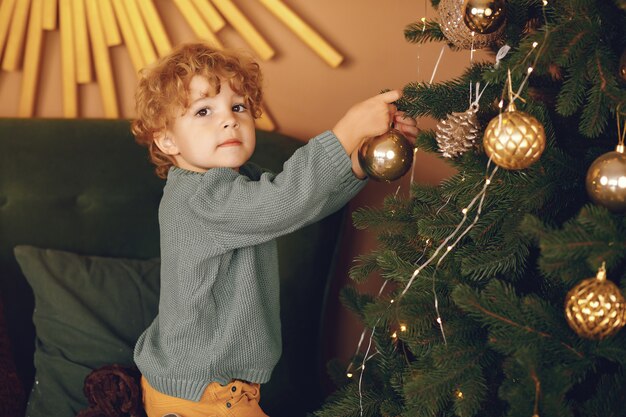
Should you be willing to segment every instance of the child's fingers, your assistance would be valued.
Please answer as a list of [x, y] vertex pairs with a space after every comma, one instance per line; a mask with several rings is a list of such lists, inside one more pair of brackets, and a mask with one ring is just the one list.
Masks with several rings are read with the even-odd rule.
[[397, 122], [411, 124], [416, 124], [416, 120], [414, 118], [410, 117], [403, 111], [396, 111], [394, 117]]
[[395, 126], [395, 128], [399, 130], [406, 136], [411, 138], [415, 138], [419, 132], [419, 130], [416, 126], [401, 124]]
[[400, 90], [391, 90], [384, 93], [382, 93], [377, 96], [376, 97], [386, 103], [391, 103], [401, 98], [402, 94]]

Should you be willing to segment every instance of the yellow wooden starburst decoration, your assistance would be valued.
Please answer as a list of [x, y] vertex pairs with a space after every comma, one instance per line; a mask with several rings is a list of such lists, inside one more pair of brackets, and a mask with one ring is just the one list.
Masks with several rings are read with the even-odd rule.
[[[171, 51], [172, 45], [156, 8], [152, 0], [0, 0], [0, 47], [1, 69], [5, 71], [23, 71], [18, 110], [18, 117], [32, 117], [33, 113], [40, 68], [41, 50], [45, 31], [59, 30], [61, 43], [62, 85], [63, 116], [67, 118], [78, 117], [77, 85], [97, 82], [101, 95], [105, 118], [119, 118], [119, 110], [109, 51], [110, 47], [124, 44], [136, 72]], [[227, 25], [232, 26], [262, 60], [270, 60], [276, 52], [232, 0], [172, 0], [196, 36], [218, 48], [223, 48], [217, 33]], [[344, 57], [281, 0], [257, 0], [323, 59], [333, 69], [341, 64]], [[257, 123], [259, 129], [274, 130], [274, 124], [265, 111]]]

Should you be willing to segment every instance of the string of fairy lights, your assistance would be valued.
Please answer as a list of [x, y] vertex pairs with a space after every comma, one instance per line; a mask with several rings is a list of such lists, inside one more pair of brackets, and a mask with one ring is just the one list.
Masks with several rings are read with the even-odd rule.
[[[484, 179], [477, 183], [475, 188], [480, 188], [477, 193], [461, 211], [462, 217], [452, 232], [438, 245], [434, 251], [424, 262], [420, 263], [433, 243], [428, 239], [421, 255], [415, 263], [417, 266], [403, 290], [396, 299], [391, 298], [387, 307], [386, 312], [394, 306], [398, 308], [399, 303], [412, 286], [415, 280], [430, 264], [437, 262], [430, 278], [432, 282], [433, 304], [438, 325], [444, 345], [447, 345], [447, 341], [444, 323], [439, 307], [439, 301], [436, 289], [436, 278], [438, 269], [446, 258], [467, 234], [478, 222], [482, 213], [488, 189], [498, 171], [499, 165], [492, 166], [491, 155], [486, 166]], [[511, 69], [508, 70], [508, 77], [498, 106], [500, 111], [497, 119], [501, 125], [505, 97], [512, 106], [515, 100], [525, 101], [520, 95], [542, 53], [549, 34], [548, 21], [546, 15], [547, 0], [543, 0], [544, 39], [542, 43], [534, 42], [532, 48], [521, 62], [522, 65], [535, 53], [533, 63], [527, 67], [525, 76], [514, 93], [511, 78]], [[363, 416], [363, 378], [367, 362], [376, 356], [379, 352], [370, 353], [373, 347], [373, 338], [384, 315], [380, 315], [372, 327], [369, 336], [366, 348], [359, 366], [355, 368], [354, 358], [349, 364], [346, 370], [346, 375], [349, 379], [354, 377], [354, 372], [360, 372], [358, 384], [360, 415]], [[478, 106], [482, 95], [487, 88], [488, 82], [481, 90], [480, 83], [476, 83], [475, 89], [471, 81], [469, 87], [470, 106]], [[497, 51], [493, 67], [498, 68], [504, 58], [511, 49], [509, 45], [504, 45]], [[432, 72], [428, 85], [432, 85], [436, 73], [439, 67], [446, 45], [441, 50]], [[354, 357], [358, 357], [364, 342], [368, 329], [364, 328], [359, 338]], [[540, 394], [540, 385], [537, 379], [533, 417], [539, 417], [538, 410], [538, 405]], [[470, 66], [474, 60], [474, 32], [471, 31], [472, 39], [469, 56]], [[390, 279], [385, 279], [375, 298], [380, 298]], [[414, 183], [415, 162], [414, 157], [411, 169], [410, 188]], [[398, 323], [398, 330], [402, 333], [408, 331], [407, 323]], [[422, 33], [426, 28], [427, 16], [425, 3], [425, 13], [421, 20], [423, 24]], [[418, 44], [417, 74], [420, 75], [420, 48]], [[391, 333], [391, 338], [396, 340], [400, 337], [397, 330]], [[450, 196], [445, 203], [438, 209], [437, 213], [445, 207], [450, 201]], [[463, 393], [457, 390], [456, 396], [463, 399]], [[472, 220], [470, 213], [475, 208], [475, 213]], [[395, 193], [399, 193], [399, 186]], [[475, 99], [471, 99], [475, 93]]]

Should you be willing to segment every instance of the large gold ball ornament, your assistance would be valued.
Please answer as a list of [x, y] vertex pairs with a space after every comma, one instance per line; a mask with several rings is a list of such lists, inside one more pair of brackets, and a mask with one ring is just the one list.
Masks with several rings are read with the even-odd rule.
[[480, 34], [488, 34], [496, 31], [502, 26], [505, 20], [505, 0], [465, 0], [463, 18], [465, 24], [470, 30]]
[[583, 280], [570, 290], [566, 296], [565, 307], [566, 318], [569, 325], [579, 336], [587, 339], [600, 340], [615, 334], [626, 324], [626, 302], [619, 288], [612, 282], [606, 279], [604, 264], [599, 270], [596, 277]]
[[[491, 32], [482, 34], [475, 30], [470, 29], [464, 20], [465, 10], [465, 0], [441, 0], [438, 6], [439, 22], [442, 32], [448, 41], [460, 49], [481, 49], [493, 44], [502, 39], [505, 26], [503, 23], [498, 23], [498, 27]], [[495, 26], [493, 23], [491, 27]]]
[[486, 154], [500, 167], [511, 170], [517, 170], [527, 168], [539, 159], [545, 148], [546, 138], [543, 126], [536, 118], [524, 112], [519, 111], [511, 104], [507, 110], [494, 118], [490, 121], [484, 133], [483, 142]]
[[401, 177], [411, 168], [413, 161], [413, 145], [398, 129], [391, 129], [383, 135], [366, 139], [359, 148], [358, 153], [358, 158], [359, 164], [365, 173], [371, 178], [377, 181], [384, 181], [388, 182], [393, 181]]
[[587, 172], [586, 181], [586, 188], [589, 196], [594, 203], [601, 205], [614, 212], [620, 212], [626, 210], [626, 156], [623, 145], [618, 145], [615, 151], [606, 153], [597, 158], [591, 165]]

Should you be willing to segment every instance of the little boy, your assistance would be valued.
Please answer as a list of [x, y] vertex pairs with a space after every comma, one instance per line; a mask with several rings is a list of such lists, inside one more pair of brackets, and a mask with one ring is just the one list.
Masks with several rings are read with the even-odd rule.
[[413, 138], [417, 132], [414, 120], [403, 117], [391, 103], [400, 97], [399, 91], [391, 91], [371, 98], [352, 107], [331, 131], [324, 132], [296, 151], [276, 176], [247, 163], [255, 148], [255, 118], [259, 117], [262, 94], [260, 69], [254, 61], [230, 52], [215, 50], [203, 44], [185, 44], [143, 72], [136, 94], [137, 117], [131, 126], [138, 142], [147, 146], [158, 175], [167, 180], [159, 210], [161, 256], [161, 290], [158, 316], [138, 340], [135, 349], [135, 361], [141, 371], [145, 407], [148, 417], [162, 417], [169, 414], [185, 417], [227, 416], [266, 416], [259, 406], [259, 384], [267, 382], [281, 353], [276, 238], [316, 221], [339, 209], [363, 188], [365, 176], [358, 165], [356, 150], [362, 139], [384, 133], [394, 118], [397, 127]]

